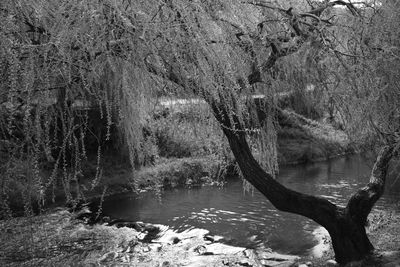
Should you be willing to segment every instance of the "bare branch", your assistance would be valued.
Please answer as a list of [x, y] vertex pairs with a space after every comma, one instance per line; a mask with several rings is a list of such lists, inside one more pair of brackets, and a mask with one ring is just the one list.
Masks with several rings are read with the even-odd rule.
[[270, 4], [263, 1], [243, 1], [240, 3], [249, 4], [262, 7], [273, 10], [279, 11], [285, 13], [286, 13], [287, 10], [274, 6], [270, 5]]

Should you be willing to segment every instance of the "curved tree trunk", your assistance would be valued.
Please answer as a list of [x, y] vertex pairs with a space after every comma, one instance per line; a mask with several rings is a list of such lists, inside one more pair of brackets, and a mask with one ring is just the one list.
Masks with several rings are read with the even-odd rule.
[[[309, 218], [326, 228], [330, 235], [337, 262], [341, 264], [362, 259], [373, 251], [373, 247], [367, 236], [365, 228], [367, 217], [373, 206], [383, 193], [388, 165], [392, 155], [393, 148], [389, 146], [384, 147], [377, 158], [371, 174], [370, 182], [351, 197], [346, 207], [340, 207], [321, 197], [313, 196], [294, 191], [285, 187], [275, 180], [271, 174], [265, 172], [253, 156], [246, 140], [246, 134], [245, 127], [234, 112], [228, 112], [238, 107], [235, 97], [231, 96], [232, 101], [228, 104], [219, 101], [199, 86], [195, 89], [201, 93], [212, 109], [214, 115], [219, 122], [237, 162], [245, 179], [249, 182], [267, 198], [278, 210], [298, 214]], [[165, 71], [147, 62], [148, 71], [183, 86], [190, 84], [196, 87], [196, 82], [176, 74], [171, 68]], [[258, 105], [257, 115], [261, 122], [266, 116], [266, 112], [277, 112], [277, 116], [282, 116], [278, 109], [261, 109]], [[219, 99], [227, 99], [226, 96]]]
[[[196, 93], [201, 94], [211, 107], [214, 115], [219, 122], [244, 177], [249, 182], [267, 198], [278, 210], [298, 214], [309, 218], [326, 228], [330, 235], [337, 262], [341, 264], [362, 259], [373, 251], [373, 247], [366, 234], [365, 225], [367, 217], [373, 206], [383, 193], [388, 165], [392, 155], [393, 147], [385, 146], [381, 151], [375, 162], [368, 185], [357, 192], [351, 197], [346, 207], [340, 207], [321, 197], [313, 196], [297, 192], [287, 188], [276, 181], [272, 175], [264, 171], [252, 154], [246, 139], [245, 127], [241, 122], [235, 112], [228, 111], [239, 109], [235, 97], [227, 91], [224, 96], [220, 96], [221, 102], [198, 84], [194, 79], [186, 77], [175, 70], [173, 66], [166, 61], [164, 62], [165, 68], [161, 68], [145, 59], [148, 71], [183, 87], [191, 85]], [[261, 109], [257, 106], [257, 115], [260, 121], [266, 117], [266, 112], [276, 112], [279, 117], [279, 109]], [[228, 105], [227, 98], [231, 99]]]
[[302, 215], [311, 219], [327, 229], [330, 235], [337, 262], [343, 264], [352, 261], [360, 260], [373, 251], [373, 247], [367, 236], [365, 228], [367, 217], [375, 203], [383, 193], [388, 164], [392, 156], [392, 148], [387, 146], [382, 149], [374, 165], [368, 185], [357, 192], [351, 197], [346, 207], [340, 207], [323, 198], [300, 193], [289, 189], [285, 187], [275, 180], [269, 173], [265, 172], [253, 156], [246, 140], [246, 135], [244, 130], [236, 116], [228, 113], [224, 106], [214, 102], [210, 102], [215, 116], [220, 123], [243, 175], [246, 180], [248, 181], [258, 190], [279, 210]]

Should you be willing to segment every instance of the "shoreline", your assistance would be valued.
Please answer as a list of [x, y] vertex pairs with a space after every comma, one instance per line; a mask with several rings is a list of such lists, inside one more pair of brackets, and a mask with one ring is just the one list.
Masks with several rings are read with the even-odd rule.
[[[111, 225], [95, 223], [91, 225], [77, 218], [81, 215], [71, 213], [63, 208], [49, 213], [30, 218], [22, 217], [0, 222], [0, 226], [5, 229], [0, 235], [3, 241], [0, 247], [0, 262], [2, 266], [19, 266], [30, 265], [51, 266], [55, 265], [64, 266], [69, 264], [89, 266], [93, 265], [98, 266], [122, 265], [131, 266], [261, 266], [284, 264], [278, 266], [291, 266], [301, 259], [297, 256], [280, 254], [267, 250], [255, 250], [227, 245], [220, 241], [223, 237], [209, 235], [209, 231], [204, 229], [193, 229], [189, 231], [179, 232], [171, 230], [168, 226], [142, 223], [138, 222], [122, 222]], [[29, 246], [34, 248], [29, 250]]]
[[[0, 266], [73, 266], [77, 265], [90, 266], [165, 266], [238, 266], [284, 266], [288, 267], [323, 266], [335, 266], [334, 255], [331, 248], [325, 252], [320, 257], [289, 255], [277, 253], [269, 249], [251, 249], [224, 244], [224, 236], [210, 235], [207, 229], [194, 229], [178, 232], [165, 225], [117, 220], [103, 217], [100, 222], [93, 223], [85, 222], [86, 219], [96, 215], [85, 208], [73, 213], [63, 208], [57, 208], [40, 215], [31, 217], [22, 217], [5, 220], [0, 220], [0, 235], [2, 242], [0, 246]], [[369, 237], [376, 246], [375, 253], [363, 261], [355, 263], [350, 266], [397, 266], [400, 262], [400, 252], [398, 248], [400, 241], [400, 230], [398, 226], [400, 222], [400, 213], [392, 211], [374, 212], [370, 215]], [[330, 247], [330, 239], [322, 233], [321, 238], [324, 246]]]

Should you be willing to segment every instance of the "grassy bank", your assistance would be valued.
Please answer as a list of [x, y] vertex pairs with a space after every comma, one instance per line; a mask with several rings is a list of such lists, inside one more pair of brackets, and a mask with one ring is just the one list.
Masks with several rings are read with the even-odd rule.
[[[184, 113], [179, 112], [171, 114], [165, 118], [160, 119], [150, 127], [158, 152], [153, 163], [143, 167], [134, 174], [134, 178], [137, 188], [166, 187], [173, 187], [177, 185], [197, 184], [222, 181], [227, 175], [234, 175], [235, 160], [229, 149], [228, 145], [218, 125], [207, 123], [201, 120], [195, 120], [199, 117], [191, 110]], [[280, 120], [278, 131], [278, 161], [280, 165], [294, 164], [324, 160], [353, 152], [348, 139], [344, 132], [336, 129], [326, 123], [322, 123], [306, 118], [291, 111], [283, 111], [283, 116]], [[112, 176], [106, 180], [115, 180]]]
[[[128, 165], [122, 165], [112, 161], [106, 160], [105, 172], [94, 194], [88, 193], [92, 195], [100, 195], [107, 186], [107, 193], [112, 194], [125, 191], [134, 188], [139, 190], [156, 189], [180, 186], [187, 186], [218, 183], [223, 182], [225, 178], [235, 174], [235, 161], [221, 132], [217, 125], [209, 126], [203, 125], [194, 127], [190, 118], [197, 117], [192, 114], [176, 114], [170, 117], [163, 118], [149, 128], [155, 138], [156, 149], [157, 153], [152, 163], [132, 173]], [[325, 160], [329, 158], [352, 152], [348, 140], [343, 132], [335, 129], [330, 125], [317, 122], [285, 110], [285, 118], [281, 120], [278, 132], [278, 161], [280, 165], [293, 164]], [[81, 182], [86, 183], [85, 188], [90, 185], [92, 179], [86, 179]], [[182, 117], [187, 118], [182, 121]]]
[[336, 129], [331, 125], [306, 118], [291, 111], [283, 111], [284, 116], [280, 121], [280, 127], [278, 131], [278, 162], [281, 164], [292, 164], [319, 161], [342, 155], [348, 153], [354, 152], [346, 135], [343, 131]]
[[[10, 215], [21, 215], [26, 206], [26, 202], [32, 201], [34, 209], [39, 201], [45, 201], [45, 206], [64, 203], [68, 199], [73, 202], [77, 199], [85, 200], [134, 190], [139, 191], [165, 188], [179, 186], [189, 186], [205, 184], [220, 184], [227, 177], [231, 177], [237, 174], [235, 165], [235, 161], [220, 127], [204, 104], [192, 103], [179, 104], [174, 103], [154, 110], [151, 117], [143, 126], [143, 140], [142, 149], [145, 153], [136, 155], [136, 159], [139, 165], [132, 171], [131, 162], [127, 153], [126, 144], [118, 140], [117, 131], [112, 130], [116, 135], [112, 135], [109, 144], [103, 145], [102, 155], [97, 155], [97, 143], [92, 141], [92, 146], [87, 147], [89, 153], [87, 158], [80, 163], [82, 170], [74, 179], [66, 176], [69, 167], [59, 171], [53, 187], [48, 187], [43, 191], [34, 180], [31, 187], [25, 185], [32, 166], [24, 162], [16, 163], [15, 168], [11, 169], [15, 174], [15, 178], [9, 180], [7, 191], [8, 197], [7, 203], [15, 212]], [[279, 124], [277, 128], [278, 140], [278, 161], [280, 165], [318, 161], [341, 155], [350, 151], [350, 146], [345, 134], [329, 125], [309, 119], [292, 111], [283, 110], [278, 120]], [[44, 164], [40, 176], [45, 184], [52, 173], [52, 166], [48, 167]], [[3, 215], [10, 211], [1, 207]], [[36, 192], [45, 192], [42, 196]], [[71, 177], [75, 175], [71, 169]], [[249, 143], [253, 142], [249, 137]]]
[[[352, 263], [345, 266], [362, 267], [383, 267], [400, 266], [400, 214], [398, 211], [398, 204], [393, 204], [393, 206], [384, 211], [372, 211], [368, 217], [368, 224], [366, 228], [369, 238], [375, 249], [373, 254], [369, 257], [361, 261]], [[313, 262], [313, 266], [326, 266], [327, 261], [334, 258], [334, 253], [331, 244], [330, 236], [324, 236], [324, 244], [329, 249], [325, 250], [321, 258], [306, 257], [302, 260]]]
[[[170, 114], [156, 120], [146, 128], [152, 140], [154, 149], [154, 156], [151, 162], [132, 172], [128, 160], [117, 159], [111, 155], [106, 155], [101, 164], [103, 169], [102, 176], [98, 181], [98, 185], [92, 188], [94, 178], [96, 174], [96, 164], [88, 164], [85, 173], [80, 181], [83, 192], [86, 196], [91, 197], [99, 196], [106, 191], [106, 195], [135, 190], [147, 190], [167, 188], [178, 186], [188, 186], [221, 183], [228, 177], [236, 175], [235, 160], [229, 149], [228, 145], [218, 125], [198, 119], [200, 115], [196, 114], [193, 110], [188, 110], [183, 113], [180, 109], [179, 112]], [[280, 165], [303, 163], [324, 160], [351, 152], [349, 142], [344, 133], [327, 124], [320, 123], [309, 119], [290, 111], [284, 111], [284, 118], [280, 120], [280, 126], [278, 130], [278, 161]]]

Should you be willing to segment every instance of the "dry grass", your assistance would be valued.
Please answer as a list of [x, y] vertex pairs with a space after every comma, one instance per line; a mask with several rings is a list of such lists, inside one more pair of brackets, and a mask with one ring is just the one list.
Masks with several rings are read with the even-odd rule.
[[16, 218], [4, 221], [0, 221], [0, 236], [2, 241], [0, 245], [0, 266], [75, 266], [81, 264], [88, 266], [91, 264], [97, 265], [103, 258], [106, 253], [121, 250], [121, 245], [128, 246], [137, 244], [137, 231], [126, 228], [107, 227], [102, 225], [90, 226], [84, 224], [74, 219], [74, 215], [64, 210], [52, 213], [33, 217]]
[[369, 229], [369, 234], [372, 242], [379, 251], [390, 251], [399, 250], [400, 246], [400, 214], [397, 212], [392, 210], [390, 211], [381, 211], [370, 214], [369, 219], [370, 224]]

